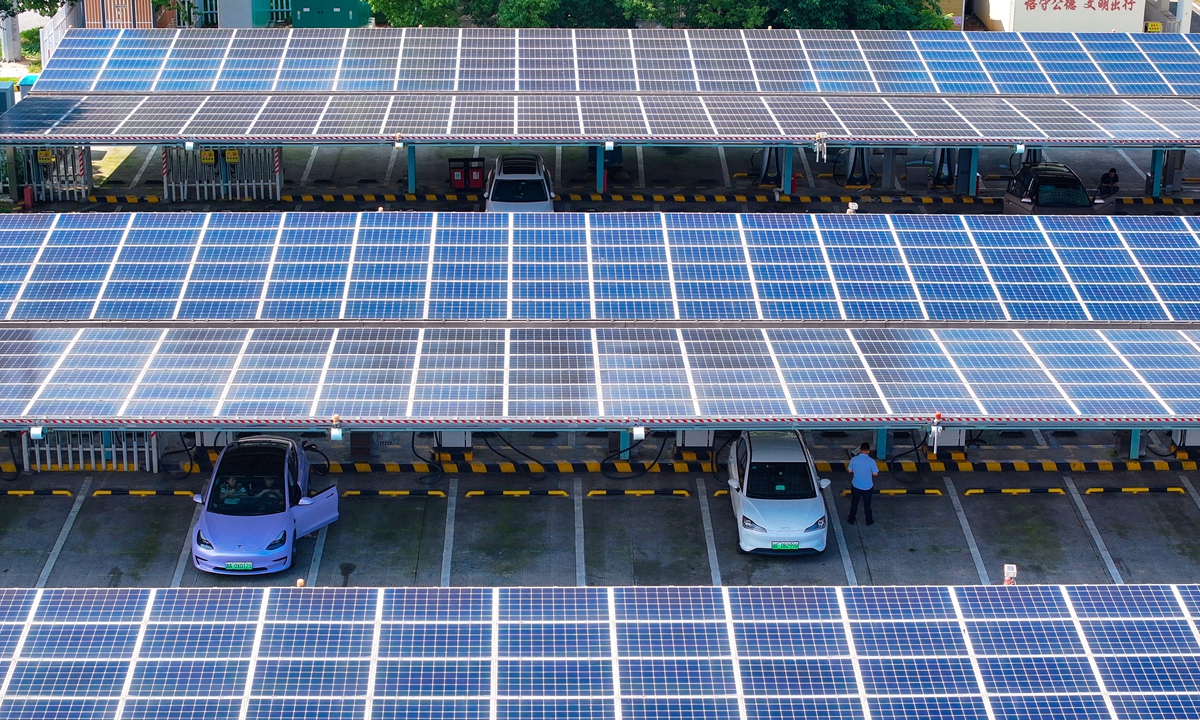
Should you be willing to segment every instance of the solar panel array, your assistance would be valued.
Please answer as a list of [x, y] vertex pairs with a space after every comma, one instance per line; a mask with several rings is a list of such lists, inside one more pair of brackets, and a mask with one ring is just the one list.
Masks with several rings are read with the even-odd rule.
[[182, 419], [281, 420], [305, 426], [339, 414], [344, 421], [421, 425], [456, 419], [586, 422], [630, 418], [718, 423], [723, 418], [753, 418], [756, 422], [783, 423], [796, 418], [853, 420], [886, 416], [1000, 419], [1011, 417], [1061, 418], [1078, 424], [1115, 418], [1165, 418], [1183, 423], [1200, 417], [1200, 332], [1046, 330], [581, 328], [263, 329], [226, 328], [0, 329], [0, 421], [20, 426], [43, 420], [75, 418], [115, 422], [138, 418], [167, 423]]
[[179, 137], [241, 143], [363, 142], [422, 141], [508, 140], [547, 143], [609, 140], [642, 141], [654, 139], [694, 143], [775, 143], [827, 134], [832, 141], [869, 141], [882, 145], [945, 141], [955, 144], [1133, 144], [1169, 146], [1200, 141], [1200, 100], [1181, 98], [904, 97], [769, 95], [647, 95], [625, 94], [569, 95], [427, 95], [130, 95], [50, 96], [34, 94], [0, 117], [0, 141], [22, 142], [163, 141]]
[[824, 587], [453, 588], [319, 588], [1, 590], [0, 714], [13, 720], [67, 718], [250, 720], [258, 718], [437, 718], [471, 720], [520, 718], [774, 720], [808, 717], [848, 720], [1184, 719], [1200, 715], [1200, 636], [1196, 627], [1200, 589], [1196, 586]]
[[1200, 320], [1200, 219], [1191, 217], [993, 216], [618, 213], [614, 214], [344, 213], [116, 213], [100, 215], [10, 215], [0, 217], [0, 320], [432, 320], [900, 320], [952, 322], [1169, 322]]
[[785, 93], [923, 95], [1199, 96], [1200, 82], [1193, 69], [1200, 63], [1200, 47], [1185, 34], [983, 33], [798, 30], [658, 30], [392, 28], [384, 29], [191, 30], [71, 29], [38, 80], [35, 92], [216, 93], [222, 92], [351, 93], [423, 92], [652, 93]]

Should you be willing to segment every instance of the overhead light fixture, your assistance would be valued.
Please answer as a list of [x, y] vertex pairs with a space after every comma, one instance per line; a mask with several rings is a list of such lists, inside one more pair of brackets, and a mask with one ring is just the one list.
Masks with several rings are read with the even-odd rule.
[[615, 147], [614, 141], [609, 140], [604, 142], [604, 150], [607, 152], [613, 151]]
[[641, 441], [645, 439], [646, 434], [646, 430], [644, 426], [635, 426], [631, 428], [631, 436], [634, 441]]
[[184, 146], [185, 150], [189, 152], [195, 150], [195, 145], [194, 141], [185, 141]]
[[1025, 153], [1025, 145], [1022, 143], [1018, 143], [1013, 146], [1013, 153]]
[[340, 425], [340, 415], [334, 414], [332, 418], [333, 422], [329, 432], [330, 440], [335, 441], [342, 441], [343, 437], [343, 431]]
[[30, 438], [34, 440], [42, 440], [45, 435], [43, 426], [34, 426], [29, 429]]

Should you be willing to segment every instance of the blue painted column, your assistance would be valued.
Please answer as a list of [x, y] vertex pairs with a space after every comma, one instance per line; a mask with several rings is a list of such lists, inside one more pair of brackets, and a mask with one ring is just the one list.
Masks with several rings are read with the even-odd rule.
[[[604, 193], [605, 154], [605, 146], [602, 144], [596, 147], [596, 193]], [[624, 430], [622, 436], [624, 442], [625, 435]], [[627, 459], [627, 455], [623, 455], [623, 459]]]
[[1138, 460], [1140, 457], [1140, 429], [1131, 429], [1130, 439], [1129, 460]]
[[888, 428], [878, 428], [876, 436], [876, 442], [875, 457], [879, 460], [886, 460], [887, 456], [888, 434]]
[[416, 149], [414, 144], [409, 144], [406, 146], [407, 160], [407, 181], [408, 185], [407, 190], [409, 194], [415, 194], [416, 190]]
[[[619, 456], [621, 460], [629, 461], [630, 457], [630, 448], [632, 444], [632, 435], [631, 431], [625, 430], [620, 431], [620, 446], [621, 452]], [[597, 157], [602, 158], [602, 154]], [[603, 151], [601, 148], [601, 154]]]
[[793, 173], [793, 162], [794, 148], [791, 146], [781, 146], [778, 151], [782, 157], [781, 186], [781, 192], [785, 195], [790, 195], [794, 192]]
[[1153, 149], [1151, 162], [1152, 170], [1150, 197], [1161, 197], [1162, 193], [1163, 179], [1163, 174], [1165, 159], [1165, 151], [1161, 149]]

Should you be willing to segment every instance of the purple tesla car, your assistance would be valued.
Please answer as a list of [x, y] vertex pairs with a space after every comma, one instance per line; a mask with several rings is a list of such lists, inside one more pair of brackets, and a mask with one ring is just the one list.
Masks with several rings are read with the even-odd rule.
[[296, 539], [338, 520], [338, 495], [336, 486], [309, 497], [310, 464], [300, 444], [285, 437], [257, 436], [237, 440], [224, 448], [215, 465], [210, 485], [204, 494], [196, 494], [193, 499], [203, 506], [192, 542], [193, 563], [201, 571], [224, 574], [264, 574], [285, 570], [292, 565]]

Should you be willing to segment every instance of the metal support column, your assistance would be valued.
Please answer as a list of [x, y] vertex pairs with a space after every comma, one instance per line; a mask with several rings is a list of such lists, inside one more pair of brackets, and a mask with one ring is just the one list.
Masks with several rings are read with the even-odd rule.
[[897, 154], [897, 149], [892, 147], [883, 149], [883, 160], [880, 189], [884, 191], [895, 191], [898, 187], [898, 179], [896, 176], [895, 165]]
[[406, 145], [407, 161], [407, 190], [409, 194], [416, 194], [416, 147], [412, 144]]
[[1138, 460], [1140, 457], [1140, 429], [1132, 429], [1130, 433], [1129, 460]]
[[793, 171], [794, 149], [792, 146], [781, 146], [779, 150], [782, 157], [781, 192], [784, 195], [791, 195], [794, 190], [794, 175]]
[[[620, 430], [619, 435], [620, 459], [627, 461], [630, 459], [630, 448], [632, 444], [632, 433], [628, 430]], [[602, 160], [602, 156], [598, 159]]]
[[1153, 149], [1151, 163], [1152, 168], [1150, 181], [1148, 189], [1148, 194], [1152, 197], [1162, 197], [1163, 173], [1166, 152], [1161, 149]]
[[959, 150], [958, 157], [956, 180], [956, 194], [974, 197], [977, 193], [978, 166], [979, 148], [964, 148]]
[[[603, 193], [605, 189], [605, 184], [604, 180], [605, 174], [605, 149], [604, 144], [597, 146], [596, 157], [596, 193]], [[622, 437], [624, 442], [625, 435], [623, 433]]]
[[877, 459], [886, 459], [887, 455], [888, 436], [889, 430], [887, 427], [877, 429], [876, 438], [876, 446], [875, 455]]

